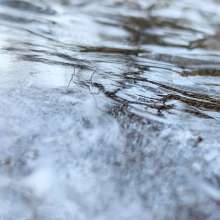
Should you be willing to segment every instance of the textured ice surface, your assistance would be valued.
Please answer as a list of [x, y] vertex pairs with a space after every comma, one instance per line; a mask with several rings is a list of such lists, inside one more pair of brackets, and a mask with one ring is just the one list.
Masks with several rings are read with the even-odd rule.
[[[115, 120], [101, 112], [96, 106], [94, 99], [89, 95], [82, 92], [63, 89], [57, 90], [44, 90], [32, 87], [24, 89], [13, 89], [1, 91], [1, 115], [6, 116], [1, 118], [1, 138], [2, 142], [1, 151], [1, 194], [2, 198], [1, 215], [2, 219], [14, 219], [14, 215], [18, 219], [74, 219], [85, 219], [100, 212], [104, 207], [96, 207], [95, 203], [99, 201], [102, 206], [114, 197], [111, 193], [113, 185], [109, 183], [109, 179], [112, 174], [112, 165], [116, 158], [120, 156], [120, 147], [123, 143], [123, 139], [120, 135], [120, 130], [118, 125]], [[106, 191], [104, 198], [102, 198], [102, 190]]]
[[[220, 196], [217, 177], [220, 167], [218, 141], [217, 124], [208, 122], [195, 130], [185, 126], [164, 125], [157, 122], [149, 121], [139, 124], [135, 119], [123, 117], [124, 131], [113, 117], [102, 111], [106, 108], [102, 105], [96, 103], [103, 103], [103, 97], [94, 97], [79, 88], [69, 90], [65, 88], [57, 89], [45, 89], [33, 87], [2, 89], [0, 93], [1, 99], [0, 115], [4, 115], [1, 119], [1, 153], [0, 157], [1, 165], [1, 180], [0, 184], [1, 204], [0, 215], [2, 219], [37, 219], [156, 219], [173, 219], [204, 218], [208, 216], [212, 219], [218, 219], [219, 214], [218, 203]], [[204, 137], [204, 142], [198, 143], [198, 136]], [[194, 121], [195, 125], [199, 125], [201, 121]], [[214, 180], [211, 184], [209, 178]]]
[[77, 1], [56, 1], [0, 0], [0, 220], [169, 220], [220, 220], [220, 148], [219, 118], [220, 104], [219, 87], [220, 83], [219, 34], [219, 1], [210, 0], [205, 2], [184, 0], [180, 1]]

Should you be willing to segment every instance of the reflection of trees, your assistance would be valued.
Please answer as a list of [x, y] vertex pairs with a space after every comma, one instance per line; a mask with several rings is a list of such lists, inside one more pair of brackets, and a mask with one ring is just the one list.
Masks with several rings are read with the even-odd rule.
[[[145, 12], [146, 16], [140, 16], [138, 17], [107, 13], [101, 16], [105, 17], [105, 22], [101, 18], [97, 21], [105, 27], [107, 25], [116, 27], [120, 30], [124, 30], [128, 34], [124, 39], [115, 37], [109, 32], [101, 32], [100, 35], [103, 39], [109, 40], [113, 40], [119, 43], [123, 40], [123, 41], [129, 45], [139, 47], [149, 45], [166, 46], [191, 47], [191, 42], [189, 41], [187, 45], [182, 44], [182, 45], [174, 41], [177, 37], [181, 38], [182, 32], [183, 31], [195, 33], [195, 30], [188, 26], [188, 27], [183, 24], [182, 25], [183, 21], [160, 17], [152, 16], [149, 12]], [[175, 37], [173, 41], [167, 41], [167, 38], [172, 38], [170, 37]], [[109, 20], [106, 22], [106, 16]]]
[[[152, 6], [139, 16], [121, 15], [113, 10], [110, 12], [104, 12], [97, 16], [97, 21], [100, 25], [100, 36], [104, 41], [113, 42], [112, 47], [105, 46], [97, 48], [87, 47], [84, 52], [102, 53], [104, 57], [118, 55], [123, 58], [119, 60], [124, 64], [124, 72], [120, 74], [119, 86], [115, 91], [107, 92], [103, 85], [97, 84], [100, 89], [104, 93], [109, 97], [117, 102], [126, 106], [134, 106], [141, 111], [145, 109], [146, 113], [150, 108], [150, 112], [154, 111], [156, 114], [174, 109], [174, 105], [168, 104], [175, 102], [184, 103], [185, 107], [179, 111], [185, 111], [202, 117], [206, 117], [204, 111], [219, 111], [219, 100], [214, 100], [210, 97], [205, 98], [201, 93], [187, 86], [179, 89], [174, 85], [169, 85], [163, 78], [155, 79], [151, 76], [155, 73], [150, 70], [148, 62], [140, 64], [137, 59], [140, 54], [143, 58], [167, 62], [179, 67], [179, 72], [174, 73], [185, 77], [195, 75], [206, 75], [219, 74], [219, 70], [206, 68], [203, 72], [195, 70], [192, 72], [184, 69], [190, 69], [193, 65], [198, 66], [202, 64], [207, 65], [214, 64], [208, 60], [205, 61], [198, 58], [185, 58], [180, 55], [173, 56], [169, 54], [152, 53], [146, 49], [148, 45], [154, 45], [164, 47], [170, 47], [174, 46], [191, 48], [194, 41], [188, 41], [186, 45], [180, 45], [174, 41], [166, 41], [167, 35], [171, 40], [174, 33], [176, 37], [181, 35], [182, 31], [193, 33], [198, 33], [192, 28], [191, 24], [187, 25], [183, 19], [174, 19], [163, 17], [154, 17], [151, 12], [155, 9], [156, 6]], [[127, 88], [134, 88], [137, 94], [129, 94], [129, 100], [118, 96], [119, 92], [123, 94], [127, 92]], [[138, 96], [138, 88], [143, 88], [155, 95], [154, 98], [146, 95], [145, 97]], [[122, 45], [121, 41], [125, 42], [126, 48], [114, 46], [114, 45]], [[118, 28], [119, 34], [121, 30], [127, 32], [124, 35], [116, 34]], [[115, 27], [115, 32], [108, 31], [108, 27]], [[174, 70], [168, 66], [167, 67], [171, 75]], [[163, 71], [163, 68], [158, 67], [155, 62], [155, 67]], [[157, 7], [166, 7], [170, 5], [160, 5]], [[165, 32], [161, 31], [167, 29], [171, 32]], [[149, 75], [151, 80], [147, 79], [148, 73]], [[187, 92], [191, 90], [195, 91], [193, 93]], [[160, 34], [154, 30], [159, 30]]]

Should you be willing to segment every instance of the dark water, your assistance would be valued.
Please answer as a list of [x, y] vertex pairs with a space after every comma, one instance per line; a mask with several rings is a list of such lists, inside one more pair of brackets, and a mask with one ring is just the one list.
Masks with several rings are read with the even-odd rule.
[[0, 220], [7, 220], [129, 220], [189, 220], [220, 219], [220, 132], [220, 14], [220, 2], [216, 0], [201, 1], [183, 0], [116, 1], [58, 0], [0, 0]]

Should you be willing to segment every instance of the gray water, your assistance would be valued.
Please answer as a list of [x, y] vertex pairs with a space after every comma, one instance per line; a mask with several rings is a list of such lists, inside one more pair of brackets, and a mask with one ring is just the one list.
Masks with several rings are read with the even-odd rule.
[[100, 1], [78, 0], [0, 0], [0, 220], [158, 220], [220, 220], [220, 123], [220, 2], [216, 0], [199, 1], [185, 0], [135, 0], [104, 0]]

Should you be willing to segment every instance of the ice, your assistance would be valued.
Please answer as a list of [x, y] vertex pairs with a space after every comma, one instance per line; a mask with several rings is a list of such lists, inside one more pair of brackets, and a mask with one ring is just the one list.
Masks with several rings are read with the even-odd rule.
[[[98, 1], [50, 0], [35, 1], [0, 1], [0, 200], [0, 220], [157, 220], [220, 220], [220, 186], [220, 145], [219, 120], [220, 116], [219, 75], [219, 2], [212, 0], [204, 2], [185, 0], [181, 1], [114, 1], [108, 0]], [[187, 70], [189, 75], [183, 73]]]

